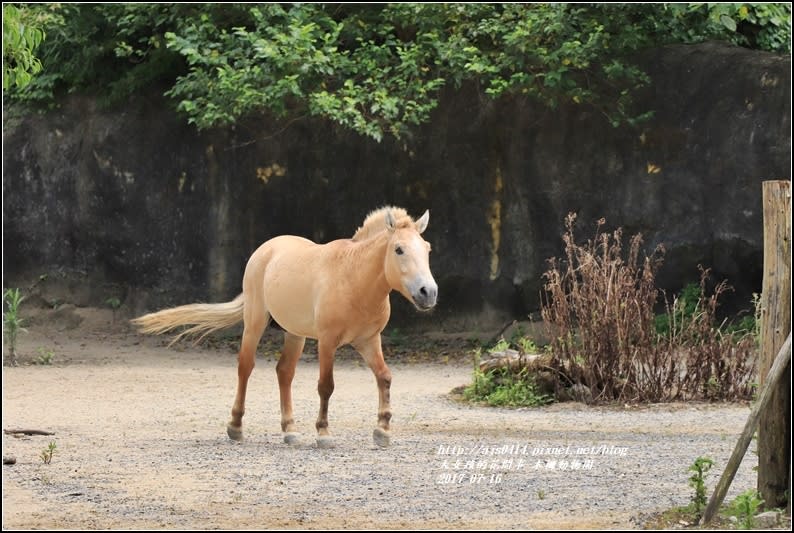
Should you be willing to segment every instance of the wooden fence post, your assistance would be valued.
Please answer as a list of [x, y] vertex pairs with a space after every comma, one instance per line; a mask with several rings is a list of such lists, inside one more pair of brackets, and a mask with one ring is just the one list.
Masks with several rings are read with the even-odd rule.
[[761, 387], [759, 396], [752, 408], [740, 437], [736, 444], [726, 467], [708, 503], [700, 522], [701, 526], [709, 523], [715, 515], [719, 509], [749, 446], [758, 424], [760, 416], [766, 409], [772, 396], [772, 390], [783, 377], [784, 371], [790, 364], [792, 348], [791, 332], [786, 341], [776, 357], [775, 362], [766, 377], [765, 385]]
[[[764, 380], [779, 350], [791, 329], [791, 201], [790, 180], [763, 181], [764, 263], [761, 308], [761, 348], [758, 373], [760, 380]], [[767, 508], [782, 507], [788, 503], [786, 493], [789, 487], [791, 414], [790, 395], [790, 362], [788, 368], [773, 392], [769, 405], [761, 415], [758, 432], [758, 490]]]

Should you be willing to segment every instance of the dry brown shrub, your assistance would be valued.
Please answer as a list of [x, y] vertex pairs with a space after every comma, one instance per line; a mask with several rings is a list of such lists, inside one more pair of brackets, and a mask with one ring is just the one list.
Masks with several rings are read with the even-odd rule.
[[685, 315], [679, 312], [679, 303], [675, 298], [671, 304], [664, 298], [670, 326], [664, 334], [657, 334], [654, 310], [661, 294], [655, 285], [655, 276], [663, 261], [664, 249], [660, 246], [649, 256], [642, 256], [642, 238], [639, 233], [631, 238], [625, 255], [621, 228], [610, 233], [602, 232], [605, 220], [598, 220], [595, 236], [579, 246], [574, 239], [575, 214], [566, 216], [564, 236], [565, 260], [551, 258], [545, 275], [542, 315], [549, 329], [554, 367], [567, 383], [561, 383], [560, 387], [580, 383], [589, 387], [595, 401], [619, 401], [652, 402], [691, 399], [725, 400], [751, 397], [756, 355], [755, 341], [750, 334], [724, 334], [716, 322], [717, 299], [729, 288], [725, 282], [719, 283], [711, 296], [706, 296], [707, 270], [701, 269], [700, 297], [692, 312]]

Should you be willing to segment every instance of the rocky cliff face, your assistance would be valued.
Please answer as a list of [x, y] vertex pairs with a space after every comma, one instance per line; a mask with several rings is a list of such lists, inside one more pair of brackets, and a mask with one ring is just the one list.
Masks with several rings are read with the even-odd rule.
[[[744, 295], [760, 288], [762, 257], [761, 181], [790, 178], [791, 59], [714, 44], [665, 48], [648, 53], [644, 62], [655, 83], [642, 97], [638, 108], [655, 110], [655, 118], [635, 128], [613, 128], [595, 110], [573, 106], [548, 111], [519, 98], [493, 103], [465, 90], [446, 93], [431, 122], [405, 142], [387, 140], [379, 144], [320, 121], [306, 119], [288, 124], [262, 120], [227, 130], [197, 133], [158, 98], [137, 97], [122, 111], [100, 110], [89, 98], [73, 96], [59, 110], [4, 123], [3, 231], [5, 286], [38, 282], [42, 286], [62, 278], [77, 304], [101, 303], [114, 296], [140, 310], [198, 300], [223, 302], [237, 295], [247, 256], [264, 240], [283, 233], [303, 235], [319, 242], [350, 236], [370, 210], [387, 203], [404, 206], [417, 217], [428, 207], [432, 214], [425, 237], [434, 244], [431, 265], [440, 286], [440, 305], [432, 319], [462, 326], [524, 315], [536, 307], [547, 258], [560, 254], [563, 219], [568, 212], [577, 211], [585, 236], [592, 235], [593, 221], [605, 216], [609, 227], [623, 226], [627, 235], [642, 231], [649, 248], [663, 242], [668, 251], [659, 282], [671, 289], [698, 278], [697, 264], [712, 267], [717, 278], [726, 278]], [[411, 317], [411, 310], [394, 299], [397, 316]]]

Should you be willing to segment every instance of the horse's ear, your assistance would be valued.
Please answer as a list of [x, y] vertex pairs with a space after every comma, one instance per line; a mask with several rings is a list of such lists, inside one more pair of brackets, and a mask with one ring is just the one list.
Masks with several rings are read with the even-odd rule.
[[429, 210], [426, 210], [424, 214], [416, 221], [415, 225], [417, 230], [420, 235], [426, 230], [429, 220]]
[[394, 231], [396, 228], [396, 222], [393, 214], [391, 210], [390, 209], [386, 211], [386, 213], [385, 220], [387, 228], [390, 231]]

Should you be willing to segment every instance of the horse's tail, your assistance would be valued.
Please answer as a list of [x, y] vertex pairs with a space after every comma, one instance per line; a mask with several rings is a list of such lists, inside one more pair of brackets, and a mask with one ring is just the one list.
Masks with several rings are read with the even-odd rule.
[[243, 320], [244, 300], [244, 295], [240, 294], [233, 301], [215, 304], [189, 304], [152, 313], [130, 320], [143, 333], [159, 335], [181, 326], [190, 326], [174, 336], [170, 344], [189, 336], [198, 336], [196, 343], [212, 332], [232, 326]]

